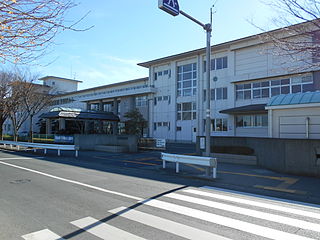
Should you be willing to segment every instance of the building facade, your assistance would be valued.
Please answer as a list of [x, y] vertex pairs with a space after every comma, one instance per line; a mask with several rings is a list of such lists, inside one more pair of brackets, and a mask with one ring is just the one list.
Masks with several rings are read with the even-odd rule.
[[163, 138], [179, 141], [195, 141], [196, 136], [205, 136], [205, 101], [211, 101], [211, 136], [272, 137], [276, 134], [270, 134], [269, 130], [268, 111], [265, 107], [271, 98], [280, 95], [320, 91], [320, 78], [318, 68], [307, 68], [313, 60], [311, 55], [304, 54], [302, 59], [294, 61], [289, 55], [276, 55], [274, 46], [261, 40], [261, 35], [257, 35], [217, 45], [212, 47], [210, 90], [210, 100], [206, 99], [205, 75], [206, 69], [205, 58], [205, 49], [200, 49], [138, 64], [149, 69], [149, 84], [154, 85], [157, 91], [150, 103], [149, 119], [152, 123], [149, 130], [152, 137]]
[[[308, 67], [315, 61], [311, 54], [305, 53], [296, 59], [287, 54], [280, 54], [271, 42], [263, 40], [264, 33], [212, 46], [210, 68], [206, 70], [205, 49], [199, 49], [137, 64], [149, 69], [149, 77], [77, 91], [78, 81], [49, 76], [42, 78], [44, 85], [50, 86], [58, 94], [54, 98], [54, 103], [52, 107], [63, 107], [112, 112], [120, 117], [120, 122], [125, 122], [124, 114], [137, 107], [149, 123], [147, 136], [175, 141], [196, 141], [196, 136], [205, 136], [206, 101], [210, 101], [211, 109], [211, 136], [275, 137], [282, 137], [301, 138], [307, 134], [290, 134], [280, 135], [280, 127], [275, 125], [275, 121], [271, 121], [276, 116], [271, 114], [273, 108], [268, 104], [274, 97], [320, 91], [320, 67]], [[210, 99], [206, 99], [205, 73], [209, 70], [211, 74], [210, 85]], [[308, 138], [320, 138], [320, 128], [312, 134], [308, 134]], [[272, 34], [287, 36], [280, 29], [272, 32]], [[292, 108], [292, 106], [282, 105], [281, 109]], [[315, 108], [310, 108], [308, 112], [313, 112]], [[301, 36], [292, 36], [296, 39]], [[310, 41], [315, 40], [311, 37]]]

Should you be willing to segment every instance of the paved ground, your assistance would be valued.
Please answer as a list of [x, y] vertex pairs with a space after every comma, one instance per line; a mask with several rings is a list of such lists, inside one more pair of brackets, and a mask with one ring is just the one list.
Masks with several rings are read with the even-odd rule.
[[[219, 164], [218, 179], [212, 180], [201, 178], [204, 170], [190, 166], [184, 166], [181, 174], [175, 174], [173, 166], [166, 170], [161, 170], [160, 152], [142, 152], [134, 154], [116, 154], [97, 152], [80, 152], [80, 157], [76, 159], [71, 152], [67, 153], [63, 152], [63, 156], [59, 157], [52, 151], [46, 156], [29, 152], [7, 152], [1, 151], [0, 159], [0, 240], [20, 239], [33, 240], [81, 239], [85, 240], [108, 239], [201, 239], [302, 239], [320, 239], [320, 207], [309, 203], [320, 203], [319, 179], [279, 174], [261, 168], [223, 164]], [[194, 154], [193, 145], [175, 145], [167, 150], [170, 152]], [[303, 201], [298, 203], [289, 200]]]

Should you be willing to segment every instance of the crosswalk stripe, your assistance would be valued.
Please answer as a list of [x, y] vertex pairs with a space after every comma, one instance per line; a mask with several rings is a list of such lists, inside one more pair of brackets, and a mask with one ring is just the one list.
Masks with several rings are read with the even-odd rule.
[[277, 222], [283, 224], [290, 225], [296, 227], [310, 230], [315, 231], [320, 231], [320, 224], [317, 224], [301, 220], [291, 218], [269, 213], [265, 213], [263, 212], [250, 209], [241, 207], [233, 206], [229, 204], [220, 203], [215, 201], [211, 201], [183, 195], [174, 193], [171, 193], [164, 196], [167, 197], [187, 202], [189, 202], [201, 205], [218, 209], [231, 212], [249, 216], [270, 221]]
[[210, 222], [216, 224], [221, 225], [260, 236], [276, 240], [290, 239], [291, 240], [312, 240], [309, 238], [289, 233], [258, 225], [219, 215], [198, 210], [187, 207], [181, 206], [176, 204], [164, 202], [159, 200], [150, 199], [140, 202], [146, 205], [162, 209], [184, 215]]
[[203, 196], [210, 197], [223, 200], [231, 201], [243, 204], [251, 205], [252, 206], [266, 208], [272, 210], [280, 211], [288, 213], [290, 213], [302, 216], [307, 217], [318, 219], [320, 219], [320, 215], [319, 213], [311, 212], [293, 208], [292, 207], [282, 206], [275, 204], [274, 204], [258, 201], [256, 200], [262, 200], [256, 197], [255, 196], [254, 200], [250, 200], [237, 197], [222, 195], [223, 194], [211, 193], [191, 189], [183, 190], [183, 192], [185, 192]]
[[185, 225], [176, 222], [152, 215], [131, 209], [125, 208], [126, 207], [121, 207], [108, 211], [111, 213], [116, 214], [122, 217], [156, 228], [160, 230], [168, 232], [187, 239], [193, 239], [210, 240], [214, 239], [215, 240], [230, 240], [230, 239], [208, 232], [204, 231]]
[[85, 230], [90, 233], [102, 239], [107, 240], [144, 240], [144, 238], [142, 238], [130, 233], [102, 222], [91, 217], [87, 217], [72, 222], [70, 223], [80, 228]]
[[32, 233], [25, 235], [21, 236], [26, 240], [45, 240], [65, 240], [53, 232], [48, 229], [43, 229], [43, 230]]

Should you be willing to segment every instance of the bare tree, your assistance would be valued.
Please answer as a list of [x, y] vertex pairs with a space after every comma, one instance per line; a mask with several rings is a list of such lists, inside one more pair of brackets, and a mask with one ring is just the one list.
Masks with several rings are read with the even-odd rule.
[[1, 0], [0, 5], [0, 58], [3, 62], [20, 63], [29, 63], [43, 55], [48, 46], [52, 43], [54, 38], [60, 31], [64, 30], [83, 31], [88, 29], [78, 29], [74, 26], [84, 18], [82, 18], [75, 22], [68, 25], [67, 26], [65, 18], [67, 11], [76, 6], [76, 4], [71, 0]]
[[7, 102], [10, 92], [11, 89], [10, 84], [11, 80], [12, 82], [12, 73], [8, 72], [1, 71], [0, 74], [0, 135], [2, 138], [3, 134], [3, 125], [5, 121], [8, 117], [8, 113]]
[[33, 137], [33, 120], [35, 116], [41, 111], [47, 107], [52, 103], [52, 97], [49, 93], [50, 88], [47, 86], [34, 83], [38, 80], [38, 75], [32, 73], [28, 71], [23, 72], [25, 73], [20, 73], [20, 78], [22, 81], [20, 87], [23, 87], [20, 98], [21, 102], [21, 108], [27, 113], [29, 120], [29, 141], [33, 142], [32, 141]]
[[[261, 0], [266, 4], [272, 8], [276, 12], [276, 16], [272, 20], [273, 25], [280, 28], [273, 31], [269, 31], [260, 35], [262, 41], [271, 43], [268, 51], [275, 55], [279, 56], [279, 59], [283, 58], [283, 62], [279, 64], [285, 64], [289, 61], [296, 63], [294, 67], [290, 70], [308, 70], [320, 66], [320, 1], [316, 0]], [[252, 21], [252, 24], [259, 28], [260, 30], [265, 31], [267, 30], [255, 25]]]

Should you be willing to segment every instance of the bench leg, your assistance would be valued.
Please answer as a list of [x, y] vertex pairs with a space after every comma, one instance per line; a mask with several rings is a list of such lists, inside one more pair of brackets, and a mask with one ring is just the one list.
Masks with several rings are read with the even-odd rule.
[[37, 149], [35, 147], [33, 150], [35, 154], [37, 150]]
[[179, 173], [179, 162], [176, 162], [176, 173]]
[[6, 144], [4, 144], [4, 148], [6, 148]]
[[213, 168], [212, 173], [212, 177], [215, 178], [217, 177], [217, 168]]
[[61, 154], [60, 149], [58, 149], [58, 156], [62, 155]]
[[10, 148], [13, 149], [13, 145], [11, 144], [10, 143]]
[[163, 160], [163, 168], [166, 168], [166, 162], [167, 161]]
[[78, 157], [78, 150], [76, 150], [75, 153], [75, 157]]
[[17, 150], [19, 151], [20, 150], [20, 146], [18, 144], [17, 146]]
[[44, 153], [46, 156], [47, 152], [47, 149], [44, 149]]

